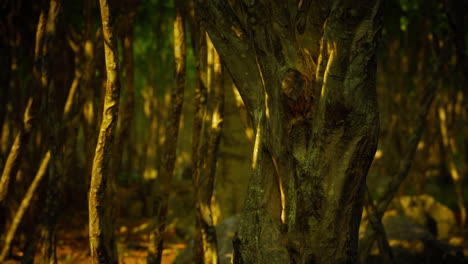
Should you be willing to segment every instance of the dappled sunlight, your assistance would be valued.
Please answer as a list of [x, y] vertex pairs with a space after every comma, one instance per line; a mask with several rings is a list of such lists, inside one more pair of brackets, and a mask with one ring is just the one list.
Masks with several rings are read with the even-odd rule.
[[156, 179], [158, 176], [158, 171], [154, 168], [145, 168], [143, 175], [143, 179], [146, 181]]
[[87, 101], [84, 106], [83, 111], [85, 119], [88, 125], [92, 124], [96, 121], [94, 121], [95, 116], [94, 111], [94, 106], [92, 102], [91, 101]]
[[254, 143], [252, 159], [252, 167], [255, 171], [256, 167], [257, 169], [258, 157], [261, 151], [261, 138], [262, 128], [261, 126], [262, 118], [261, 116], [258, 122], [256, 130], [256, 134]]
[[[327, 57], [326, 67], [323, 76], [323, 84], [321, 88], [321, 92], [319, 96], [324, 97], [327, 92], [327, 88], [333, 89], [333, 87], [328, 87], [329, 83], [330, 73], [330, 69], [334, 61], [337, 50], [336, 49], [336, 43], [332, 42], [333, 43], [328, 42], [327, 45], [327, 51], [328, 59]], [[323, 54], [319, 55], [322, 56], [322, 55]]]

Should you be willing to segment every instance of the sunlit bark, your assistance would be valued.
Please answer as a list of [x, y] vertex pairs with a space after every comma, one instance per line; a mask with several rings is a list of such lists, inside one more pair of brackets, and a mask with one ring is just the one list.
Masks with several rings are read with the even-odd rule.
[[254, 140], [254, 132], [251, 121], [248, 114], [241, 96], [239, 93], [238, 89], [236, 87], [233, 83], [232, 88], [235, 98], [235, 102], [237, 107], [239, 111], [240, 118], [244, 127], [244, 131], [247, 138], [249, 142], [253, 144]]
[[175, 0], [176, 14], [174, 22], [174, 50], [175, 72], [175, 85], [172, 91], [171, 96], [170, 110], [168, 115], [166, 127], [164, 147], [161, 159], [161, 173], [159, 176], [160, 180], [155, 183], [162, 185], [161, 188], [153, 188], [153, 195], [157, 197], [154, 201], [153, 215], [156, 219], [157, 227], [150, 233], [150, 242], [148, 252], [147, 262], [151, 264], [157, 264], [161, 263], [164, 239], [163, 238], [166, 226], [169, 193], [174, 171], [178, 135], [180, 118], [183, 104], [183, 100], [185, 85], [186, 50], [185, 39], [185, 31], [183, 9], [184, 4], [182, 0]]
[[89, 232], [91, 255], [92, 263], [119, 263], [114, 251], [113, 230], [113, 219], [111, 219], [109, 214], [112, 208], [111, 197], [108, 197], [109, 191], [108, 189], [114, 180], [113, 175], [110, 175], [109, 162], [111, 158], [112, 148], [118, 112], [120, 95], [120, 83], [117, 49], [117, 44], [114, 25], [115, 19], [114, 11], [109, 5], [108, 0], [100, 0], [100, 7], [103, 33], [104, 37], [104, 46], [107, 78], [106, 89], [104, 100], [102, 121], [99, 132], [93, 163], [89, 195]]

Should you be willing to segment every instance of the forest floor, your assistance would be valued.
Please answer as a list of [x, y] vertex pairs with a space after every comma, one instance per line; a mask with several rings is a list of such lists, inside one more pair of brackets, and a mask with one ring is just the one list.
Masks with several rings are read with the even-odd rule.
[[[86, 228], [80, 228], [73, 224], [63, 229], [59, 228], [57, 235], [57, 258], [59, 263], [91, 263], [89, 248], [88, 232]], [[134, 235], [127, 235], [126, 232], [120, 232], [117, 234], [119, 258], [119, 263], [124, 264], [141, 264], [146, 263], [148, 240], [148, 234]], [[176, 243], [177, 239], [172, 232], [168, 232], [166, 239], [167, 243], [165, 243], [163, 253], [162, 264], [172, 264], [179, 252], [185, 248], [186, 244], [182, 243]], [[18, 247], [14, 246], [12, 252], [13, 259], [9, 259], [5, 264], [14, 264], [19, 263], [23, 253]], [[125, 231], [128, 227], [124, 225], [120, 225], [120, 230]], [[38, 249], [35, 257], [39, 260], [40, 254]]]
[[[89, 249], [88, 232], [86, 228], [78, 228], [75, 224], [70, 225], [68, 223], [66, 228], [59, 228], [58, 234], [57, 255], [59, 263], [91, 263]], [[145, 232], [141, 234], [137, 234], [128, 232], [144, 222], [139, 221], [139, 223], [129, 221], [119, 223], [119, 233], [117, 234], [119, 257], [119, 263], [124, 264], [142, 264], [146, 262], [149, 235]], [[188, 244], [180, 242], [182, 239], [175, 231], [170, 229], [167, 233], [165, 239], [165, 245], [163, 253], [162, 264], [172, 264], [176, 258], [185, 248]], [[13, 264], [20, 263], [22, 253], [18, 247], [13, 247], [13, 255], [15, 259], [4, 262], [6, 264]], [[466, 263], [464, 262], [442, 262], [438, 261], [434, 262], [406, 261], [397, 261], [397, 263]], [[468, 245], [465, 244], [462, 249], [463, 255], [468, 256]], [[380, 259], [374, 263], [381, 263]], [[37, 252], [38, 259], [40, 252]], [[414, 241], [416, 247], [417, 241]], [[410, 247], [414, 246], [406, 245]]]
[[[427, 226], [417, 225], [401, 212], [406, 212], [410, 215], [416, 212], [423, 212], [424, 217], [433, 215], [444, 226], [443, 222], [452, 219], [444, 225], [449, 229], [459, 224], [455, 220], [457, 215], [455, 210], [436, 202], [432, 197], [422, 197], [423, 205], [431, 204], [430, 210], [423, 209], [418, 207], [420, 203], [412, 198], [413, 203], [403, 203], [407, 198], [394, 199], [402, 204], [393, 205], [393, 209], [386, 212], [387, 219], [384, 223], [391, 247], [399, 264], [406, 263], [410, 264], [417, 263], [431, 264], [450, 263], [468, 263], [468, 232], [455, 232], [455, 234], [447, 234], [444, 240], [437, 240], [429, 230], [433, 223], [428, 221]], [[91, 263], [89, 248], [87, 222], [88, 216], [84, 207], [79, 210], [67, 210], [58, 228], [57, 239], [57, 255], [59, 263]], [[152, 225], [150, 218], [128, 214], [121, 214], [118, 218], [116, 223], [119, 259], [119, 263], [128, 264], [146, 263], [149, 235]], [[174, 211], [181, 215], [172, 215], [166, 232], [162, 264], [172, 264], [180, 253], [179, 263], [184, 263], [181, 259], [190, 260], [191, 244], [187, 244], [193, 232], [188, 227], [193, 225], [193, 216], [189, 216], [189, 208], [184, 207]], [[220, 222], [217, 228], [218, 242], [220, 249], [220, 255], [226, 255], [232, 251], [232, 235], [237, 226], [236, 217], [229, 217]], [[22, 253], [19, 247], [13, 245], [12, 254], [15, 260], [8, 260], [6, 264], [20, 263]], [[370, 253], [375, 257], [379, 255], [378, 250]], [[382, 258], [375, 258], [376, 263], [382, 263]], [[178, 203], [189, 206], [191, 203]], [[360, 235], [366, 235], [364, 229]], [[450, 260], [446, 259], [451, 256], [455, 257]], [[37, 258], [41, 252], [37, 251]], [[365, 220], [360, 225], [364, 226]], [[134, 204], [133, 200], [127, 199]], [[443, 229], [439, 228], [438, 233]]]

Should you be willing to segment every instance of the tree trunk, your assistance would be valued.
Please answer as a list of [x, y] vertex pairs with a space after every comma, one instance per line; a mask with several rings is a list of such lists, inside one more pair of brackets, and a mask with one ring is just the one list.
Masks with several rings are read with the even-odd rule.
[[166, 221], [168, 208], [168, 202], [174, 170], [176, 156], [177, 142], [180, 118], [183, 104], [183, 99], [185, 84], [186, 51], [185, 38], [185, 30], [183, 10], [183, 0], [175, 0], [176, 15], [174, 22], [174, 43], [175, 77], [175, 85], [171, 95], [170, 111], [167, 117], [166, 131], [165, 136], [164, 148], [162, 156], [160, 181], [156, 181], [155, 185], [160, 184], [159, 188], [153, 188], [153, 195], [157, 197], [153, 202], [153, 214], [156, 218], [156, 226], [150, 235], [150, 240], [147, 263], [153, 264], [157, 264], [161, 263], [163, 246], [163, 237], [166, 225]]
[[228, 1], [195, 1], [204, 25], [239, 90], [255, 128], [255, 139], [252, 165], [253, 172], [238, 233], [234, 241], [234, 263], [356, 263], [358, 234], [366, 176], [376, 150], [379, 124], [375, 87], [375, 53], [380, 25], [380, 11], [381, 1], [364, 1], [356, 5], [355, 1], [297, 2], [246, 1], [236, 2], [230, 7]]
[[454, 131], [453, 129], [449, 130], [448, 121], [447, 107], [442, 104], [450, 104], [447, 102], [441, 102], [437, 109], [439, 119], [440, 131], [442, 139], [442, 144], [444, 149], [445, 157], [445, 162], [448, 166], [450, 175], [454, 185], [460, 217], [460, 227], [462, 231], [466, 222], [466, 209], [464, 200], [462, 180], [462, 174], [455, 161], [455, 156], [458, 155], [457, 150], [454, 143], [456, 138], [449, 131]]
[[[194, 123], [192, 152], [193, 164], [193, 181], [195, 192], [197, 215], [197, 233], [194, 247], [195, 251], [194, 258], [195, 263], [217, 264], [219, 259], [218, 255], [217, 240], [215, 228], [215, 222], [213, 218], [212, 205], [213, 192], [216, 172], [216, 166], [222, 127], [224, 116], [224, 85], [220, 59], [209, 38], [202, 38], [207, 40], [207, 76], [208, 98], [203, 95], [207, 92], [200, 90], [206, 87], [202, 84], [197, 86], [196, 113]], [[197, 58], [202, 61], [205, 58]], [[196, 52], [200, 55], [205, 53]]]
[[33, 73], [34, 79], [32, 95], [34, 95], [29, 97], [24, 113], [22, 126], [16, 136], [7, 158], [0, 180], [0, 204], [4, 201], [7, 196], [13, 182], [11, 178], [16, 176], [19, 167], [21, 155], [29, 139], [30, 134], [35, 123], [38, 118], [41, 101], [41, 98], [43, 90], [39, 88], [43, 87], [42, 81], [45, 76], [44, 80], [48, 80], [46, 76], [42, 74], [42, 66], [45, 61], [42, 59], [48, 56], [44, 52], [48, 53], [48, 50], [43, 48], [46, 30], [48, 5], [43, 7], [40, 13], [36, 31], [36, 36], [34, 54], [34, 62]]
[[[192, 133], [192, 182], [195, 193], [195, 206], [198, 207], [198, 182], [201, 174], [201, 170], [203, 162], [203, 154], [207, 152], [202, 152], [203, 142], [204, 139], [202, 130], [205, 118], [206, 118], [207, 98], [207, 44], [206, 33], [201, 27], [196, 18], [197, 15], [193, 5], [190, 5], [189, 18], [190, 32], [196, 63], [196, 78], [194, 110], [194, 117]], [[197, 209], [196, 222], [196, 230], [194, 238], [193, 255], [193, 264], [202, 264], [204, 259], [204, 252], [202, 242], [202, 232], [201, 234], [202, 222], [198, 211]]]
[[109, 162], [111, 158], [113, 141], [115, 128], [117, 122], [120, 93], [120, 84], [119, 69], [117, 63], [118, 58], [114, 24], [114, 11], [107, 0], [100, 0], [100, 5], [102, 24], [104, 39], [104, 44], [107, 78], [106, 90], [103, 109], [103, 116], [94, 158], [89, 195], [89, 229], [91, 256], [92, 263], [119, 263], [114, 251], [113, 230], [113, 220], [110, 215], [112, 205], [108, 190], [115, 178], [110, 173], [109, 166]]
[[43, 58], [45, 60], [42, 75], [42, 88], [46, 94], [46, 110], [47, 112], [46, 121], [48, 125], [49, 141], [49, 145], [51, 160], [49, 170], [46, 197], [46, 201], [41, 221], [41, 242], [42, 262], [53, 264], [57, 263], [56, 250], [56, 225], [57, 225], [60, 203], [62, 197], [61, 193], [63, 189], [64, 178], [63, 171], [63, 151], [62, 147], [63, 137], [61, 132], [62, 124], [56, 100], [57, 94], [57, 90], [51, 76], [52, 70], [50, 66], [52, 59], [56, 58], [56, 53], [53, 46], [56, 39], [56, 30], [58, 19], [62, 4], [61, 0], [51, 0], [50, 3], [45, 34], [45, 40], [43, 45], [44, 53], [49, 56]]
[[132, 3], [135, 1], [126, 1], [124, 6], [128, 13], [124, 17], [124, 28], [122, 38], [124, 72], [125, 74], [125, 103], [122, 103], [120, 126], [116, 139], [115, 148], [113, 155], [113, 164], [112, 168], [113, 172], [112, 174], [118, 176], [121, 166], [124, 147], [130, 138], [130, 129], [132, 125], [135, 103], [135, 98], [134, 94], [135, 88], [134, 82], [135, 78], [134, 63], [134, 48], [133, 44], [134, 40], [133, 34], [134, 30], [134, 24], [137, 7], [137, 3]]
[[7, 256], [9, 252], [11, 247], [11, 243], [16, 233], [18, 227], [23, 217], [30, 205], [33, 197], [38, 186], [47, 170], [49, 164], [50, 158], [50, 152], [47, 152], [45, 156], [42, 161], [38, 170], [21, 203], [14, 217], [11, 225], [6, 236], [4, 245], [0, 255], [0, 262], [4, 261]]

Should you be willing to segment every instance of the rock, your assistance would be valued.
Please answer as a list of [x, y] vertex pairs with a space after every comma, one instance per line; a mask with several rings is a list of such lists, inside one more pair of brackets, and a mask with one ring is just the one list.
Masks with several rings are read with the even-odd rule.
[[394, 203], [397, 209], [401, 210], [404, 214], [415, 222], [426, 227], [439, 239], [448, 239], [456, 233], [457, 229], [457, 223], [454, 214], [451, 209], [435, 200], [432, 196], [426, 195], [420, 195], [418, 196], [405, 196], [395, 199]]
[[[397, 264], [424, 264], [441, 264], [445, 263], [462, 264], [467, 263], [464, 259], [461, 249], [438, 239], [442, 239], [449, 238], [456, 230], [456, 223], [455, 218], [451, 210], [428, 195], [412, 196], [408, 196], [395, 199], [393, 205], [394, 209], [387, 211], [383, 219], [383, 223]], [[219, 250], [220, 264], [229, 264], [232, 251], [232, 239], [237, 229], [240, 216], [225, 219], [216, 228]], [[186, 264], [193, 263], [193, 241], [191, 241], [186, 248], [176, 259], [175, 264]], [[369, 263], [382, 263], [382, 258], [375, 254], [369, 257]], [[360, 238], [366, 239], [366, 233], [365, 226], [360, 234]]]
[[[393, 209], [386, 212], [383, 218], [383, 224], [395, 259], [395, 263], [400, 264], [441, 264], [445, 263], [456, 264], [468, 263], [464, 258], [461, 248], [450, 245], [447, 241], [456, 231], [456, 221], [453, 213], [449, 208], [438, 202], [433, 197], [426, 195], [419, 196], [406, 196], [395, 199], [392, 205]], [[378, 252], [377, 246], [375, 245], [368, 259], [368, 263], [382, 263], [383, 259]], [[367, 239], [368, 231], [365, 227], [361, 231], [361, 239]]]

